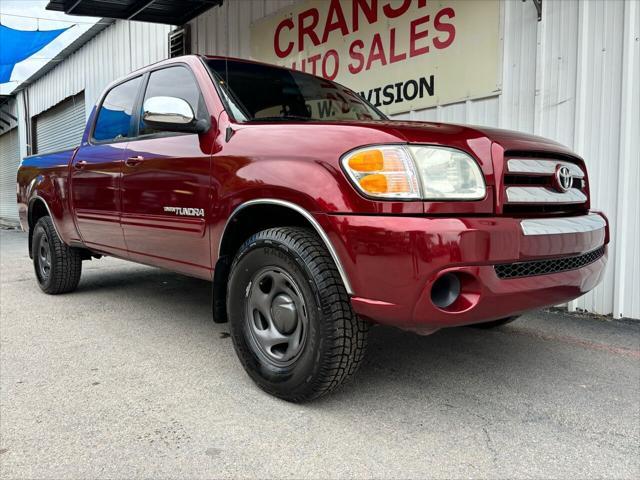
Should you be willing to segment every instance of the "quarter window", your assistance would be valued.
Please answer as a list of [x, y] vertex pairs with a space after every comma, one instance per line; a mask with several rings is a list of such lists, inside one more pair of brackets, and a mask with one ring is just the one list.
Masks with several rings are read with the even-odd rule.
[[97, 141], [117, 141], [129, 137], [131, 121], [135, 102], [142, 77], [138, 77], [118, 85], [109, 91], [102, 104], [99, 111], [93, 134], [93, 139]]
[[197, 83], [191, 72], [186, 67], [171, 67], [154, 71], [150, 75], [143, 102], [140, 116], [139, 135], [146, 135], [158, 132], [144, 123], [143, 119], [144, 103], [147, 99], [160, 96], [180, 98], [188, 102], [194, 112], [196, 118], [201, 118], [205, 115], [206, 111], [201, 93]]

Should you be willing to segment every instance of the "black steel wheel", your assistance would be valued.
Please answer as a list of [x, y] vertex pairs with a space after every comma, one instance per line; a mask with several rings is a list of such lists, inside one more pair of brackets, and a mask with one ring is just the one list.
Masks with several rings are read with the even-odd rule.
[[277, 366], [286, 366], [294, 363], [304, 348], [309, 328], [306, 303], [299, 287], [294, 279], [281, 268], [265, 267], [255, 273], [250, 282], [249, 293], [246, 303], [247, 310], [244, 314], [248, 324], [247, 331], [249, 338], [256, 352], [263, 356], [263, 360]]
[[272, 395], [293, 402], [307, 401], [328, 393], [340, 385], [355, 372], [363, 359], [369, 325], [352, 311], [348, 296], [334, 262], [321, 241], [311, 230], [295, 227], [280, 227], [259, 232], [245, 242], [234, 259], [228, 285], [227, 308], [234, 347], [244, 368], [257, 385]]
[[36, 257], [36, 266], [38, 270], [39, 274], [39, 278], [45, 281], [49, 278], [51, 271], [51, 247], [49, 243], [48, 236], [46, 234], [39, 236], [39, 241], [37, 246]]
[[32, 238], [32, 253], [35, 272], [39, 287], [47, 294], [58, 294], [71, 292], [76, 289], [80, 279], [82, 266], [82, 259], [79, 251], [64, 244], [57, 234], [50, 216], [44, 216], [37, 221]]

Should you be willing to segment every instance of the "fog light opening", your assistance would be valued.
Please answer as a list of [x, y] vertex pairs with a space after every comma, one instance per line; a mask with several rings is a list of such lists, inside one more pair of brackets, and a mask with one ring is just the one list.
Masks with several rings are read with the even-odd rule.
[[433, 304], [439, 308], [444, 309], [452, 305], [457, 300], [460, 295], [461, 289], [461, 285], [460, 278], [455, 273], [446, 273], [437, 279], [434, 283], [431, 289], [431, 299]]

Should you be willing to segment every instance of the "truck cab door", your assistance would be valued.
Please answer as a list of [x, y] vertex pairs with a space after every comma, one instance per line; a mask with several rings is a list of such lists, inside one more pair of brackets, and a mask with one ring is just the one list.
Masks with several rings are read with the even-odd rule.
[[[157, 131], [145, 124], [140, 114], [137, 136], [129, 142], [123, 167], [122, 192], [122, 224], [130, 258], [136, 261], [161, 266], [202, 278], [211, 278], [211, 260], [209, 234], [206, 222], [210, 203], [211, 163], [212, 159], [210, 148], [205, 147], [198, 134]], [[206, 116], [206, 108], [197, 82], [191, 70], [185, 65], [172, 65], [149, 72], [140, 110], [146, 100], [155, 97], [173, 97], [185, 100], [197, 114]]]
[[126, 150], [132, 127], [134, 107], [142, 80], [141, 76], [126, 81], [115, 86], [105, 96], [97, 110], [95, 123], [90, 127], [87, 140], [79, 149], [72, 163], [71, 170], [71, 200], [79, 232], [84, 243], [96, 250], [124, 257], [128, 256], [121, 224], [121, 192], [122, 170], [126, 155]]

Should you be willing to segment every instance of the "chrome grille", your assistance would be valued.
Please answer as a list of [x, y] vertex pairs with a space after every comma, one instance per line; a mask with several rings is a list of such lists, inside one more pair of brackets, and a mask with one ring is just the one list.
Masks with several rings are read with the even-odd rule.
[[497, 276], [501, 279], [508, 279], [549, 274], [572, 270], [581, 268], [594, 262], [603, 256], [606, 248], [604, 246], [588, 253], [576, 256], [552, 259], [494, 265]]
[[584, 177], [584, 173], [580, 167], [569, 162], [543, 159], [530, 159], [521, 158], [508, 160], [507, 166], [510, 173], [532, 174], [539, 175], [552, 175], [555, 173], [557, 166], [566, 166], [570, 171], [573, 177], [582, 178]]
[[580, 165], [562, 160], [539, 158], [522, 158], [509, 158], [506, 163], [506, 171], [503, 178], [504, 206], [504, 212], [523, 214], [534, 213], [575, 212], [585, 207], [588, 201], [588, 193], [585, 173]]
[[585, 203], [587, 199], [586, 195], [578, 188], [572, 188], [566, 192], [558, 192], [551, 189], [552, 188], [538, 186], [534, 187], [514, 186], [510, 186], [505, 188], [508, 203], [544, 203], [548, 204], [563, 203]]

